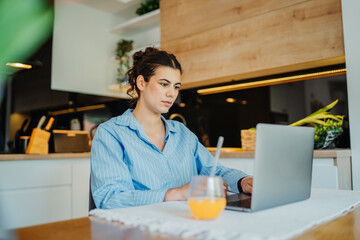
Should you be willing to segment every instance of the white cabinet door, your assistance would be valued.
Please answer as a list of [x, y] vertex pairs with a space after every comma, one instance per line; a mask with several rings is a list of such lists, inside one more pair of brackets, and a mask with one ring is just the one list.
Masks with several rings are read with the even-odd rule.
[[[312, 187], [315, 188], [339, 189], [338, 184], [338, 170], [336, 166], [334, 166], [334, 160], [331, 158], [327, 159], [314, 159], [313, 164], [312, 183]], [[253, 175], [254, 173], [254, 159], [238, 158], [223, 158], [218, 161], [225, 166], [243, 171], [248, 174]]]
[[25, 160], [21, 161], [4, 161], [0, 162], [0, 197], [3, 205], [8, 213], [7, 222], [11, 227], [23, 227], [38, 224], [63, 220], [71, 218], [71, 162], [64, 160]]
[[71, 219], [71, 188], [69, 184], [68, 186], [50, 187], [44, 188], [24, 189], [12, 190], [4, 192], [0, 192], [0, 198], [2, 199], [2, 203], [6, 210], [6, 225], [11, 228], [16, 228], [64, 220]]
[[2, 219], [6, 219], [6, 227], [11, 228], [23, 227], [63, 220], [88, 216], [89, 192], [90, 164], [90, 159], [57, 159], [55, 160], [34, 160], [12, 161], [0, 161], [0, 206]]
[[77, 218], [84, 217], [88, 216], [89, 208], [89, 199], [90, 169], [90, 159], [73, 159], [72, 162], [72, 218]]
[[0, 161], [0, 191], [9, 190], [20, 189], [35, 188], [66, 185], [71, 185], [71, 162], [64, 160], [23, 160], [21, 161]]
[[338, 178], [338, 170], [337, 166], [334, 166], [334, 160], [331, 158], [327, 159], [314, 159], [313, 164], [312, 185], [313, 188], [320, 188], [335, 189], [339, 189]]

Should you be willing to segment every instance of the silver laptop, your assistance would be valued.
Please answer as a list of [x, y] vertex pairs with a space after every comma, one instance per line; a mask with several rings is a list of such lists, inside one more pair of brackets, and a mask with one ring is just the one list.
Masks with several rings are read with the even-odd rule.
[[314, 128], [310, 127], [298, 127], [270, 124], [257, 124], [256, 129], [256, 136], [255, 155], [254, 170], [253, 191], [252, 195], [244, 194], [234, 194], [227, 197], [227, 205], [225, 209], [243, 211], [256, 211], [286, 204], [310, 198], [314, 139]]

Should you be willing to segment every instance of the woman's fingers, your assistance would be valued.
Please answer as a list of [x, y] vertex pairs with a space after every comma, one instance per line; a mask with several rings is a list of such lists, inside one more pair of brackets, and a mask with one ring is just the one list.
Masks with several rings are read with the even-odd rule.
[[226, 196], [228, 196], [228, 191], [230, 191], [228, 184], [224, 181], [223, 180], [223, 185], [225, 190], [224, 191]]
[[241, 186], [244, 193], [252, 193], [253, 178], [251, 177], [245, 177], [241, 182]]

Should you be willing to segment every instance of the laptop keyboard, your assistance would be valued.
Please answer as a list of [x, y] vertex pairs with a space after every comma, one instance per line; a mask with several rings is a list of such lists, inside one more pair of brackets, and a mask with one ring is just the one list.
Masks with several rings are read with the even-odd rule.
[[250, 208], [251, 206], [251, 198], [247, 198], [249, 199], [244, 199], [236, 201], [229, 202], [228, 201], [227, 206], [231, 206], [245, 208]]

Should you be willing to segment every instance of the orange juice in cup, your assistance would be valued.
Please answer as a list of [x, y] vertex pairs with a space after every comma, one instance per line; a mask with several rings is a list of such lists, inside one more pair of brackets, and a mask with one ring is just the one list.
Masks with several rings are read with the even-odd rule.
[[226, 199], [224, 198], [190, 198], [188, 201], [189, 208], [193, 215], [196, 219], [212, 219], [217, 218], [224, 209], [226, 205]]
[[213, 219], [219, 216], [224, 209], [226, 204], [225, 194], [221, 177], [217, 176], [212, 177], [208, 176], [193, 176], [193, 177], [190, 183], [188, 202], [189, 207], [192, 214], [196, 219]]

